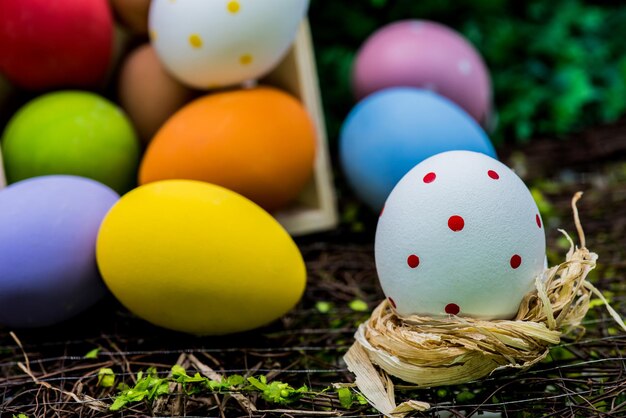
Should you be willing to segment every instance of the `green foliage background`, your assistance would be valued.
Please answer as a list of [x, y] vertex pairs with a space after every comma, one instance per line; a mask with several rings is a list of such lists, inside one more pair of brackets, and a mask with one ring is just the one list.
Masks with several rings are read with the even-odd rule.
[[515, 1], [511, 0], [356, 0], [351, 1], [311, 0], [310, 16], [330, 139], [336, 141], [342, 121], [355, 103], [350, 86], [350, 75], [353, 59], [359, 47], [370, 34], [385, 24], [396, 20], [416, 18], [441, 22], [463, 33], [481, 52], [491, 72], [496, 109], [498, 113], [498, 126], [492, 137], [495, 143], [525, 141], [538, 136], [558, 136], [592, 125], [614, 121], [626, 112], [626, 1], [552, 0]]

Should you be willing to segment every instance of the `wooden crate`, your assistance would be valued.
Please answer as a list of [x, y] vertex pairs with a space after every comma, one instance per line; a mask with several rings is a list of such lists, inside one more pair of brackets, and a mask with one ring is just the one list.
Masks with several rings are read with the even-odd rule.
[[[0, 73], [0, 112], [4, 113], [0, 119], [0, 138], [1, 138], [5, 128], [5, 122], [9, 119], [7, 115], [11, 113], [9, 103], [11, 99], [14, 94], [13, 88], [5, 78]], [[0, 148], [0, 190], [6, 186], [6, 179], [4, 170], [2, 152]]]
[[6, 180], [4, 170], [2, 155], [1, 151], [0, 153], [0, 189], [4, 188], [6, 185]]
[[291, 206], [272, 213], [291, 235], [301, 235], [331, 229], [337, 225], [338, 220], [336, 204], [325, 125], [321, 103], [321, 99], [309, 25], [306, 19], [300, 27], [293, 47], [280, 64], [266, 77], [259, 82], [263, 84], [270, 84], [286, 91], [300, 99], [303, 103], [314, 121], [317, 131], [317, 153], [314, 170], [314, 175], [296, 200]]

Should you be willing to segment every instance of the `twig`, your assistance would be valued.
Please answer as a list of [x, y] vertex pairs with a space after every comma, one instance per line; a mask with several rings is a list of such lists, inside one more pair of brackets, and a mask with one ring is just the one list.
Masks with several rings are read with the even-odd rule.
[[78, 403], [83, 403], [92, 409], [99, 412], [105, 412], [108, 410], [108, 406], [104, 403], [86, 395], [79, 396], [76, 394], [56, 387], [46, 382], [40, 381], [32, 372], [30, 368], [30, 362], [21, 342], [14, 332], [9, 333], [20, 349], [24, 357], [24, 363], [20, 362], [17, 363], [18, 367], [31, 378], [33, 382], [47, 389], [61, 393], [71, 398]]
[[[200, 361], [197, 357], [192, 354], [189, 354], [189, 359], [191, 363], [196, 367], [201, 374], [210, 379], [220, 381], [223, 379], [223, 376], [215, 371], [210, 367]], [[247, 397], [242, 394], [238, 393], [231, 393], [231, 395], [240, 405], [244, 409], [249, 412], [257, 412], [257, 408]]]

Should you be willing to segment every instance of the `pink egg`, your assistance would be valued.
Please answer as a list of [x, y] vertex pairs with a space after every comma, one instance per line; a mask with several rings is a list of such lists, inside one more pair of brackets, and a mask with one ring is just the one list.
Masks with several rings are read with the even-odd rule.
[[360, 99], [376, 91], [390, 87], [401, 86], [418, 87], [432, 90], [454, 101], [480, 123], [486, 123], [490, 117], [491, 107], [491, 82], [488, 70], [480, 55], [472, 45], [457, 32], [441, 24], [423, 20], [405, 20], [386, 25], [370, 36], [365, 42], [357, 54], [353, 69], [353, 87], [356, 97]]

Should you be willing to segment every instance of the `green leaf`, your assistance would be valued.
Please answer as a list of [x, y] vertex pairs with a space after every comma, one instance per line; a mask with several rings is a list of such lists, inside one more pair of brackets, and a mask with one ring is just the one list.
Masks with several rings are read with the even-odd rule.
[[368, 311], [368, 307], [367, 303], [362, 300], [357, 299], [352, 301], [348, 304], [349, 308], [356, 312], [364, 312]]
[[102, 348], [100, 347], [98, 347], [91, 350], [87, 353], [84, 355], [84, 359], [96, 359], [98, 356]]
[[468, 390], [463, 390], [465, 391], [462, 391], [456, 395], [456, 399], [457, 401], [462, 403], [470, 401], [474, 399], [475, 398], [475, 394]]
[[130, 403], [139, 402], [147, 399], [151, 401], [160, 396], [169, 393], [169, 383], [168, 379], [158, 377], [158, 373], [155, 367], [150, 367], [145, 372], [141, 371], [137, 373], [137, 382], [134, 387], [123, 386], [119, 386], [122, 390], [116, 397], [109, 409], [113, 411], [119, 410]]
[[264, 376], [260, 376], [259, 379], [252, 377], [247, 379], [251, 386], [261, 392], [260, 395], [266, 401], [283, 405], [291, 403], [299, 399], [308, 389], [306, 386], [295, 389], [288, 384], [278, 381], [267, 382], [267, 378]]
[[204, 377], [197, 373], [193, 376], [187, 375], [186, 370], [182, 367], [178, 365], [174, 365], [171, 370], [172, 376], [175, 381], [179, 383], [199, 383], [207, 381], [208, 379]]
[[325, 314], [329, 312], [332, 308], [332, 303], [323, 301], [318, 301], [315, 306], [319, 313]]
[[113, 403], [109, 408], [110, 411], [118, 411], [125, 407], [129, 402], [126, 398], [122, 396], [117, 396], [119, 397], [116, 397]]
[[258, 379], [254, 377], [248, 377], [247, 380], [253, 387], [261, 391], [263, 391], [267, 389], [267, 385]]
[[21, 413], [17, 414], [19, 415], [14, 415], [13, 413], [12, 418], [29, 418], [29, 416], [25, 414]]
[[222, 380], [227, 387], [229, 388], [233, 388], [242, 385], [246, 380], [243, 376], [235, 374], [231, 375], [226, 378]]
[[604, 302], [600, 299], [596, 298], [589, 300], [589, 308], [592, 309], [596, 307], [600, 307], [604, 306]]
[[343, 387], [336, 390], [340, 403], [343, 408], [348, 409], [352, 406], [353, 402], [353, 395], [350, 389], [345, 387]]
[[112, 369], [108, 368], [101, 368], [98, 373], [98, 385], [102, 387], [108, 388], [109, 387], [113, 387], [115, 382], [115, 374]]

